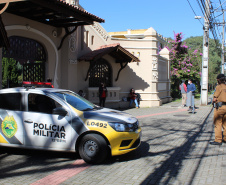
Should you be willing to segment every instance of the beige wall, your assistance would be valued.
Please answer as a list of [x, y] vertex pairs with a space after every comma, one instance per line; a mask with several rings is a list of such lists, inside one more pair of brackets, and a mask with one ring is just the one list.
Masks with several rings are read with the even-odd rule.
[[[78, 58], [85, 54], [90, 52], [98, 48], [102, 45], [106, 45], [107, 43], [108, 38], [105, 34], [99, 32], [100, 28], [102, 29], [103, 28], [99, 25], [94, 25], [90, 26], [87, 26], [79, 27], [76, 32], [76, 51], [74, 52], [70, 51], [70, 48], [68, 51], [69, 60], [73, 58], [73, 59], [77, 61], [73, 64], [68, 63], [70, 62], [66, 63], [68, 64], [62, 63], [62, 74], [67, 74], [67, 76], [62, 80], [68, 82], [68, 86], [62, 84], [63, 88], [70, 89], [76, 92], [80, 90], [82, 90], [87, 93], [88, 84], [89, 80], [85, 81], [86, 76], [89, 66], [89, 62], [78, 62], [77, 59]], [[71, 35], [67, 40], [68, 43], [71, 37]], [[93, 38], [93, 42], [92, 44], [92, 40]]]
[[[153, 28], [149, 28], [143, 35], [134, 36], [127, 35], [128, 38], [118, 38], [112, 37], [111, 42], [118, 42], [122, 46], [140, 59], [141, 63], [129, 63], [128, 68], [124, 69], [120, 81], [116, 84], [122, 88], [121, 96], [128, 95], [129, 89], [133, 87], [136, 91], [141, 94], [142, 99], [141, 106], [146, 107], [154, 106], [158, 106], [162, 104], [171, 100], [169, 91], [170, 93], [169, 64], [169, 53], [165, 48], [159, 55], [159, 43], [162, 43], [164, 46], [166, 43]], [[143, 37], [143, 39], [136, 39], [136, 37]], [[153, 68], [153, 63], [156, 63], [154, 69]]]
[[[163, 38], [158, 35], [156, 31], [152, 27], [143, 34], [143, 39], [136, 39], [134, 36], [129, 39], [125, 38], [108, 38], [103, 42], [103, 37], [99, 38], [98, 42], [95, 42], [95, 46], [91, 46], [80, 52], [83, 54], [87, 53], [89, 49], [94, 50], [101, 45], [115, 43], [119, 43], [123, 47], [139, 58], [141, 62], [137, 62], [129, 63], [128, 66], [121, 71], [118, 81], [115, 81], [117, 74], [120, 69], [120, 64], [116, 63], [114, 58], [106, 54], [103, 58], [107, 60], [112, 67], [113, 71], [112, 77], [113, 87], [119, 87], [119, 99], [114, 99], [118, 101], [118, 106], [123, 106], [123, 102], [119, 102], [124, 97], [128, 97], [129, 90], [133, 88], [139, 93], [141, 94], [143, 100], [141, 103], [142, 107], [158, 106], [162, 104], [171, 100], [169, 92], [170, 92], [169, 65], [169, 53], [166, 49], [162, 50], [159, 55], [159, 43], [166, 44]], [[78, 75], [81, 80], [78, 80], [79, 85], [87, 94], [88, 81], [84, 81], [89, 65], [89, 63], [84, 61], [79, 63], [79, 70]], [[105, 30], [101, 27], [98, 28], [99, 32], [95, 33], [97, 31], [91, 26], [87, 26], [84, 28], [84, 32], [89, 31], [90, 37], [93, 35], [97, 35], [106, 34]], [[92, 88], [91, 91], [96, 93], [97, 89]], [[108, 106], [115, 107], [115, 101], [114, 104], [108, 104]], [[153, 70], [153, 62], [156, 62], [155, 68]], [[97, 100], [90, 98], [91, 101], [95, 102]], [[86, 38], [80, 38], [85, 41], [86, 41]]]
[[[6, 13], [2, 13], [3, 21], [5, 25], [8, 36], [18, 36], [30, 38], [36, 40], [42, 44], [46, 50], [47, 55], [46, 68], [46, 78], [50, 78], [53, 79], [54, 87], [68, 89], [78, 92], [81, 88], [88, 96], [88, 83], [85, 79], [89, 66], [89, 62], [77, 62], [79, 57], [96, 49], [103, 45], [107, 45], [113, 43], [120, 43], [120, 45], [138, 57], [139, 57], [141, 62], [137, 63], [135, 62], [127, 64], [129, 65], [121, 71], [118, 81], [115, 81], [117, 74], [120, 69], [120, 64], [116, 63], [114, 58], [109, 55], [102, 56], [107, 60], [112, 67], [113, 71], [112, 78], [113, 88], [111, 89], [112, 93], [118, 93], [115, 100], [112, 96], [111, 103], [107, 106], [112, 107], [123, 106], [122, 97], [127, 97], [130, 89], [133, 88], [141, 94], [143, 100], [140, 105], [144, 107], [154, 106], [158, 106], [170, 100], [169, 93], [170, 88], [169, 81], [169, 63], [167, 58], [169, 54], [166, 50], [158, 54], [158, 44], [163, 41], [154, 29], [148, 29], [144, 34], [144, 39], [111, 39], [107, 32], [100, 24], [96, 23], [94, 25], [78, 27], [76, 31], [66, 38], [61, 49], [57, 50], [58, 47], [65, 33], [64, 29], [57, 29], [53, 27], [33, 21], [17, 16]], [[157, 69], [153, 69], [153, 61], [157, 61]]]

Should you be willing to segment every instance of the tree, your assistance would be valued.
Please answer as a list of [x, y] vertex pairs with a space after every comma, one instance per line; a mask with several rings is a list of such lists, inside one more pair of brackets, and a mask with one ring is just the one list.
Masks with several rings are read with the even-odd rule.
[[186, 45], [187, 44], [182, 42], [182, 37], [183, 39], [182, 33], [178, 33], [174, 35], [174, 40], [170, 42], [170, 46], [168, 48], [170, 52], [171, 72], [171, 97], [176, 98], [180, 97], [179, 86], [181, 80], [185, 80], [192, 79], [196, 85], [200, 83], [200, 79], [201, 75], [200, 71], [202, 58], [201, 48], [198, 48], [194, 50], [192, 50]]
[[19, 85], [18, 84], [18, 79], [20, 79], [21, 81], [22, 75], [22, 67], [15, 59], [11, 58], [3, 58], [2, 61], [2, 88], [7, 88], [9, 84], [10, 86], [10, 87]]
[[[210, 38], [209, 41], [209, 68], [208, 66], [209, 71], [208, 76], [209, 86], [209, 90], [213, 90], [215, 88], [216, 82], [216, 75], [220, 73], [221, 65], [221, 48], [217, 48], [214, 40]], [[193, 37], [187, 38], [184, 42], [188, 45], [191, 50], [194, 50], [199, 47], [201, 52], [203, 49], [203, 37], [201, 36], [197, 36], [199, 37]], [[218, 39], [216, 42], [220, 43], [219, 42]], [[201, 67], [201, 64], [200, 65]]]

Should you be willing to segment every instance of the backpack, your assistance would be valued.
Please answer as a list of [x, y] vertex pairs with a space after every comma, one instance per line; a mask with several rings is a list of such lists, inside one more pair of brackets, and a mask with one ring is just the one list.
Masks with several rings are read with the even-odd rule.
[[136, 97], [139, 102], [141, 99], [141, 95], [138, 93], [134, 93], [138, 96]]

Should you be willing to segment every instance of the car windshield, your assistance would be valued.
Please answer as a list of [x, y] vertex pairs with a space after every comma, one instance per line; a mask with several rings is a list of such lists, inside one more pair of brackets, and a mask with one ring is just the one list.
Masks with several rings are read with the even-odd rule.
[[97, 107], [97, 106], [93, 104], [84, 98], [83, 98], [75, 93], [67, 91], [62, 91], [64, 92], [53, 92], [53, 94], [57, 95], [59, 97], [75, 108], [81, 111], [92, 110]]

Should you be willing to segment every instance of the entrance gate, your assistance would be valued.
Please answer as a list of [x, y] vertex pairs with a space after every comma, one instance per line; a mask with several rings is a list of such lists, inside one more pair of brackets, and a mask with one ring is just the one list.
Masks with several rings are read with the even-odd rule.
[[23, 81], [41, 82], [45, 81], [45, 63], [26, 63], [28, 64], [23, 64]]
[[[6, 58], [15, 60], [18, 64], [18, 61], [23, 67], [22, 77], [23, 81], [33, 81], [38, 82], [45, 81], [45, 71], [46, 53], [44, 47], [38, 42], [32, 39], [16, 36], [11, 36], [9, 39], [10, 43], [10, 47], [7, 51], [6, 48], [3, 48], [3, 59]], [[5, 69], [3, 68], [3, 70], [7, 70]], [[18, 82], [17, 85], [18, 87]]]

